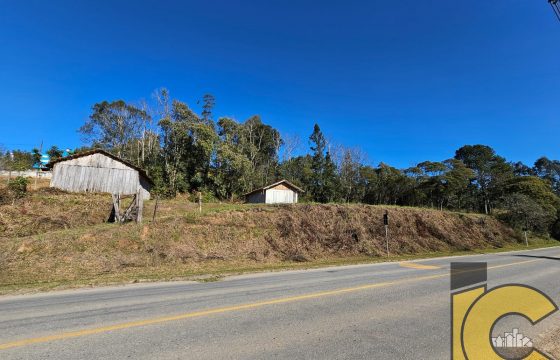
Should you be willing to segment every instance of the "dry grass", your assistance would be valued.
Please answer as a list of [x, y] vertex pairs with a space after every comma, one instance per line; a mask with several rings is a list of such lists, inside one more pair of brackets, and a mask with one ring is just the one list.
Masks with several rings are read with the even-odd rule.
[[95, 194], [71, 194], [49, 188], [42, 188], [36, 191], [30, 191], [26, 197], [16, 201], [14, 205], [0, 205], [0, 237], [19, 237], [46, 233], [51, 231], [104, 223], [107, 219], [111, 209], [111, 199], [109, 195]]
[[[155, 223], [150, 221], [155, 201], [148, 201], [144, 210], [145, 220], [143, 224], [116, 225], [103, 223], [111, 207], [109, 195], [71, 194], [41, 188], [16, 205], [0, 207], [0, 293], [22, 290], [160, 279], [195, 278], [207, 281], [223, 274], [266, 269], [296, 268], [332, 264], [385, 260], [385, 244], [382, 214], [386, 207], [358, 205], [301, 205], [283, 206], [205, 204], [202, 213], [184, 198], [161, 201]], [[512, 230], [490, 217], [411, 208], [390, 207], [390, 240], [393, 259], [493, 249], [508, 249], [517, 247], [520, 240]]]

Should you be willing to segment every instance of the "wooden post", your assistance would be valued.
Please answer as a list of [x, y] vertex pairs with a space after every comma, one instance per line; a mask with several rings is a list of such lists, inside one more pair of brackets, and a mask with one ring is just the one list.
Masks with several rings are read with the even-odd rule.
[[202, 196], [201, 192], [198, 192], [198, 197], [199, 211], [201, 214], [202, 210]]
[[121, 222], [120, 217], [120, 212], [119, 208], [120, 204], [120, 195], [118, 194], [112, 194], [113, 206], [115, 218], [115, 222]]
[[156, 200], [155, 204], [152, 218], [152, 222], [155, 222], [156, 214], [158, 206], [159, 199], [159, 195], [156, 195]]
[[138, 191], [137, 195], [136, 196], [137, 216], [136, 221], [137, 223], [141, 223], [142, 222], [143, 210], [143, 200], [142, 191]]

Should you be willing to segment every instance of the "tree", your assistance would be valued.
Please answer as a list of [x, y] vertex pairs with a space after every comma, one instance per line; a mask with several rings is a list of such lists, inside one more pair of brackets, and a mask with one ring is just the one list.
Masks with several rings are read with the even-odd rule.
[[522, 194], [529, 197], [543, 207], [550, 207], [555, 209], [560, 208], [560, 198], [551, 190], [546, 181], [534, 176], [527, 176], [523, 177], [514, 177], [504, 184], [504, 192], [507, 194]]
[[6, 151], [0, 154], [1, 158], [0, 165], [3, 170], [12, 171], [23, 171], [31, 169], [40, 159], [40, 153], [38, 157], [31, 152], [20, 150], [15, 150], [11, 151]]
[[55, 160], [62, 157], [63, 153], [63, 150], [59, 149], [57, 146], [53, 145], [47, 152], [47, 153], [49, 156], [51, 161]]
[[[308, 153], [307, 155], [294, 157], [281, 163], [279, 170], [280, 176], [301, 187], [307, 190], [311, 189], [312, 177], [313, 177], [312, 162], [312, 158]], [[311, 200], [309, 191], [308, 191], [302, 195], [307, 199]]]
[[371, 204], [380, 204], [401, 205], [406, 204], [406, 198], [407, 196], [415, 186], [415, 181], [398, 169], [381, 162], [375, 170], [375, 176], [370, 179], [374, 182], [369, 184], [367, 193], [366, 194], [367, 202]]
[[343, 148], [342, 151], [343, 155], [339, 167], [339, 174], [340, 179], [339, 181], [340, 195], [345, 202], [360, 202], [364, 195], [363, 191], [364, 191], [362, 180], [360, 176], [360, 169], [362, 165], [362, 161], [363, 157], [361, 153], [358, 149]]
[[556, 194], [560, 196], [560, 161], [556, 160], [550, 160], [545, 157], [541, 157], [535, 162], [533, 170], [536, 175], [545, 180], [549, 182], [553, 190]]
[[203, 110], [201, 114], [204, 121], [207, 122], [212, 120], [212, 112], [215, 105], [215, 97], [211, 94], [208, 93], [203, 96], [203, 107], [202, 105]]
[[[262, 123], [260, 116], [255, 115], [241, 123], [229, 118], [221, 118], [218, 122], [218, 134], [222, 143], [227, 145], [228, 152], [222, 151], [222, 155], [227, 153], [238, 158], [237, 164], [243, 164], [243, 170], [240, 174], [242, 177], [241, 182], [243, 191], [248, 191], [266, 184], [276, 177], [278, 168], [278, 152], [282, 142], [279, 131], [269, 125]], [[225, 159], [218, 158], [218, 170]], [[243, 156], [244, 160], [241, 162], [239, 156]]]
[[230, 118], [220, 118], [218, 121], [218, 133], [220, 140], [218, 147], [215, 165], [214, 183], [216, 195], [220, 198], [232, 198], [236, 195], [251, 190], [252, 165], [249, 159], [245, 154], [240, 144], [242, 136], [242, 125]]
[[128, 104], [121, 100], [110, 102], [105, 101], [95, 104], [92, 108], [92, 113], [87, 121], [79, 130], [90, 143], [94, 146], [98, 146], [114, 152], [120, 157], [125, 157], [125, 149], [132, 141], [140, 139], [140, 133], [144, 122], [149, 116], [145, 111]]
[[338, 193], [340, 187], [338, 175], [336, 166], [330, 155], [330, 152], [327, 152], [325, 158], [325, 165], [323, 173], [323, 188], [321, 192], [321, 198], [318, 200], [321, 202], [333, 202], [339, 200]]
[[503, 201], [504, 207], [508, 212], [502, 218], [513, 227], [525, 231], [534, 231], [540, 233], [547, 233], [550, 226], [555, 221], [555, 212], [543, 207], [528, 196], [520, 193], [514, 193], [506, 196]]
[[442, 162], [436, 162], [426, 161], [417, 165], [417, 167], [420, 171], [419, 181], [420, 179], [419, 187], [424, 193], [429, 202], [431, 207], [434, 207], [434, 203], [440, 209], [442, 209], [445, 201], [445, 173], [448, 169]]
[[445, 184], [444, 193], [448, 206], [455, 209], [464, 209], [468, 207], [469, 189], [473, 179], [475, 178], [475, 174], [473, 170], [466, 167], [462, 161], [454, 159], [450, 159], [443, 162], [448, 169], [443, 178]]
[[[40, 167], [41, 165], [41, 159], [42, 155], [39, 150], [40, 149], [34, 148], [33, 147], [31, 154], [32, 162], [33, 166]], [[14, 155], [15, 157], [15, 152]]]
[[310, 192], [314, 201], [324, 202], [325, 198], [323, 193], [324, 185], [325, 156], [326, 142], [325, 138], [318, 124], [315, 124], [313, 132], [309, 138], [312, 144], [310, 148], [313, 153], [312, 156], [312, 161], [311, 165], [312, 173], [310, 185]]
[[530, 167], [519, 161], [512, 164], [513, 171], [515, 176], [533, 176], [536, 174], [535, 173], [534, 169]]
[[465, 145], [456, 151], [455, 159], [460, 160], [469, 168], [473, 170], [475, 174], [475, 182], [478, 188], [484, 212], [488, 214], [491, 210], [494, 201], [498, 199], [502, 195], [500, 190], [503, 182], [513, 176], [513, 171], [510, 165], [505, 162], [505, 159], [497, 155], [491, 147], [483, 145]]
[[278, 153], [283, 143], [279, 131], [275, 129], [271, 126], [263, 123], [259, 115], [255, 115], [246, 120], [240, 128], [239, 145], [244, 153], [250, 160], [253, 176], [251, 180], [253, 187], [259, 187], [268, 183], [274, 176], [276, 172], [278, 164]]

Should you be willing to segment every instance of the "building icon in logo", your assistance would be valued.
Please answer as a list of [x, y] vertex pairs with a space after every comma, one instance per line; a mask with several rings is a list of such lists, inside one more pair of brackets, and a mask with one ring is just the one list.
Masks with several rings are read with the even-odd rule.
[[496, 348], [532, 348], [533, 346], [532, 340], [520, 333], [518, 329], [513, 329], [512, 333], [505, 333], [503, 337], [499, 336], [492, 339], [493, 346]]

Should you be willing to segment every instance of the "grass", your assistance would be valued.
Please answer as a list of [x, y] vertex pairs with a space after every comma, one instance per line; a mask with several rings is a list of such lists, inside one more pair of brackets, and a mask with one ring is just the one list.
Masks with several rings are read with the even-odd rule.
[[70, 280], [38, 281], [25, 281], [25, 279], [18, 279], [12, 284], [0, 283], [0, 295], [11, 294], [31, 293], [39, 291], [59, 290], [63, 289], [112, 285], [161, 281], [183, 281], [212, 282], [219, 281], [226, 276], [263, 272], [312, 269], [324, 267], [391, 262], [410, 261], [414, 260], [452, 256], [471, 255], [496, 253], [520, 250], [527, 250], [559, 246], [557, 241], [539, 238], [531, 238], [529, 248], [523, 244], [510, 245], [502, 248], [464, 251], [449, 251], [431, 252], [383, 257], [360, 256], [322, 259], [305, 262], [284, 261], [279, 263], [261, 264], [239, 262], [227, 263], [214, 262], [205, 264], [196, 270], [186, 266], [161, 266], [146, 268], [131, 268], [125, 272], [102, 274], [91, 277], [80, 277]]
[[[14, 206], [0, 206], [0, 294], [19, 293], [78, 287], [169, 280], [219, 281], [224, 276], [251, 272], [272, 271], [367, 263], [527, 249], [519, 235], [493, 218], [477, 214], [467, 214], [408, 207], [323, 204], [304, 204], [277, 206], [220, 203], [204, 204], [200, 213], [197, 205], [182, 197], [159, 201], [156, 222], [151, 222], [155, 200], [145, 202], [144, 223], [119, 225], [105, 223], [111, 196], [99, 194], [70, 194], [41, 188]], [[386, 258], [383, 226], [380, 220], [385, 209], [389, 209], [390, 216], [391, 256]], [[557, 241], [533, 238], [529, 248], [553, 246]]]

